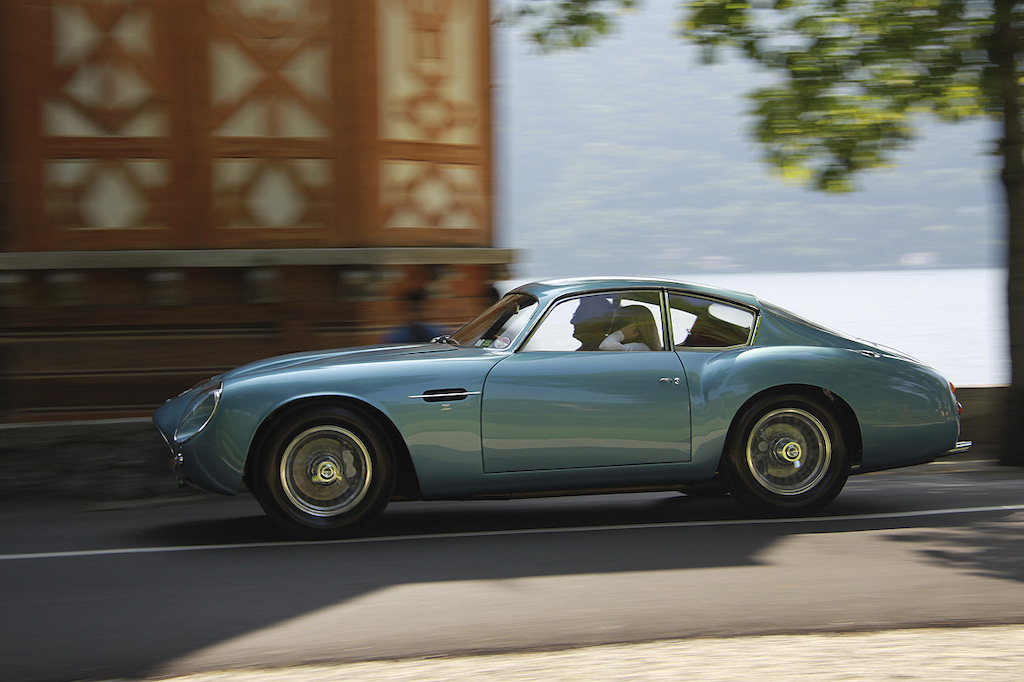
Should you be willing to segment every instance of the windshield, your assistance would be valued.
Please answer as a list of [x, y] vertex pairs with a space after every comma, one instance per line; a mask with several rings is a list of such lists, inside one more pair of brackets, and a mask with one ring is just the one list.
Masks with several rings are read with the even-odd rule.
[[518, 293], [506, 296], [460, 329], [450, 339], [451, 343], [460, 346], [501, 349], [508, 348], [522, 332], [538, 307], [538, 301], [530, 295]]

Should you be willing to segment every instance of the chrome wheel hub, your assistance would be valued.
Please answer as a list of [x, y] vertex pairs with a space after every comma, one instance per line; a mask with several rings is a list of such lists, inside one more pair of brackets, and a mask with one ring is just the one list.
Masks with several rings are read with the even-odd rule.
[[783, 408], [766, 413], [751, 429], [746, 446], [746, 462], [749, 470], [758, 484], [770, 493], [787, 496], [798, 495], [809, 491], [822, 480], [827, 473], [832, 456], [832, 446], [828, 431], [813, 414], [798, 408]]
[[330, 455], [326, 455], [313, 463], [310, 468], [310, 479], [315, 485], [328, 486], [334, 483], [340, 475], [340, 467], [337, 461]]
[[781, 438], [773, 444], [772, 451], [774, 456], [781, 461], [792, 463], [798, 467], [803, 453], [803, 448], [799, 442], [786, 438]]

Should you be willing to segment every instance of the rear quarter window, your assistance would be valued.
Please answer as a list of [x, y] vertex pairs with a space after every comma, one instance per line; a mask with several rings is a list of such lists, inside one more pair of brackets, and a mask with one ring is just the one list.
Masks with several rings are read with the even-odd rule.
[[669, 302], [673, 341], [675, 348], [725, 348], [746, 345], [750, 340], [756, 319], [755, 313], [747, 308], [712, 299], [683, 294], [670, 294]]

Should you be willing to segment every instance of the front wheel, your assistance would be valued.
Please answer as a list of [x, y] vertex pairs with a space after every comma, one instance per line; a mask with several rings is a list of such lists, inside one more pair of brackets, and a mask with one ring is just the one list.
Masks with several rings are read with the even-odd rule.
[[340, 407], [320, 407], [286, 417], [270, 434], [259, 449], [251, 477], [254, 495], [270, 518], [291, 534], [308, 539], [328, 539], [348, 536], [365, 527], [383, 510], [390, 498], [394, 483], [394, 465], [386, 440], [369, 420], [354, 412]]
[[849, 475], [849, 457], [842, 429], [832, 412], [817, 402], [800, 395], [770, 397], [757, 402], [742, 414], [727, 445], [724, 466], [731, 492], [743, 504], [760, 514], [772, 516], [805, 514], [827, 505], [840, 493]]

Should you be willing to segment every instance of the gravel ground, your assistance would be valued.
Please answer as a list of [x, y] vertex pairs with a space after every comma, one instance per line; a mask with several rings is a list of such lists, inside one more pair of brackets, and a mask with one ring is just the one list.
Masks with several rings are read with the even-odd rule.
[[862, 633], [840, 633], [683, 640], [580, 648], [571, 650], [310, 666], [277, 670], [235, 670], [171, 678], [180, 682], [342, 682], [400, 682], [481, 679], [515, 682], [588, 680], [617, 681], [669, 680], [674, 679], [768, 681], [817, 680], [842, 681], [864, 680], [993, 681], [1019, 682], [1024, 670], [1024, 625], [949, 629], [917, 629]]

